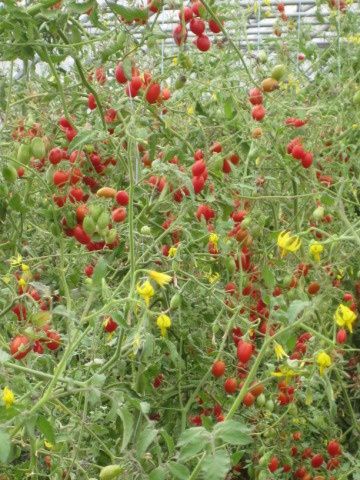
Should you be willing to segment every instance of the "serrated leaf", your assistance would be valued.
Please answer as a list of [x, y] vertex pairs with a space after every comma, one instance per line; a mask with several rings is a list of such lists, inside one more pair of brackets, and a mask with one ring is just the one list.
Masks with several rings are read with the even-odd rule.
[[122, 5], [120, 5], [113, 3], [108, 2], [108, 5], [113, 12], [117, 15], [119, 15], [127, 21], [131, 22], [136, 19], [142, 20], [146, 20], [148, 17], [148, 13], [146, 9], [138, 8], [129, 8]]
[[251, 436], [249, 435], [247, 426], [240, 422], [233, 420], [229, 420], [217, 423], [214, 428], [215, 438], [219, 438], [225, 442], [234, 445], [247, 445], [253, 441]]
[[231, 97], [227, 97], [229, 98], [226, 98], [223, 105], [224, 109], [225, 118], [228, 120], [230, 120], [235, 116], [234, 103]]
[[150, 473], [148, 477], [149, 480], [165, 480], [166, 478], [166, 472], [164, 468], [162, 467], [158, 467], [151, 472]]
[[208, 444], [210, 440], [210, 434], [205, 428], [201, 427], [194, 427], [186, 430], [182, 433], [177, 445], [181, 447], [180, 452], [180, 458], [184, 461], [189, 458], [196, 454], [200, 451], [205, 449]]
[[123, 435], [121, 447], [122, 452], [127, 446], [131, 438], [133, 431], [133, 425], [134, 423], [132, 414], [131, 414], [127, 408], [123, 407], [118, 410], [118, 414], [122, 421], [123, 427]]
[[0, 350], [0, 364], [10, 360], [11, 358], [11, 356], [6, 352], [2, 350]]
[[10, 437], [6, 432], [1, 430], [0, 433], [0, 462], [2, 463], [6, 463], [10, 453], [11, 446], [11, 442]]
[[95, 266], [92, 278], [93, 282], [93, 285], [99, 287], [102, 285], [102, 280], [105, 276], [107, 265], [106, 261], [102, 258], [101, 258]]
[[106, 137], [105, 136], [103, 132], [95, 131], [92, 129], [87, 130], [79, 131], [75, 138], [71, 141], [68, 147], [68, 149], [69, 153], [70, 153], [75, 150], [79, 150], [85, 145], [89, 143], [94, 143], [102, 140]]
[[141, 459], [147, 450], [148, 448], [155, 439], [157, 435], [158, 431], [156, 430], [152, 424], [148, 424], [141, 432], [137, 439], [136, 444], [136, 450], [137, 456], [140, 460]]
[[80, 14], [85, 13], [91, 8], [95, 6], [96, 6], [96, 0], [89, 0], [82, 3], [78, 3], [74, 1], [73, 1], [68, 4], [68, 9], [73, 12], [78, 13]]
[[202, 471], [206, 480], [223, 480], [230, 469], [231, 465], [229, 456], [226, 450], [218, 450], [214, 455], [208, 454], [205, 458], [202, 464]]
[[40, 431], [44, 436], [46, 440], [53, 444], [56, 443], [55, 435], [53, 427], [49, 421], [43, 416], [39, 415], [37, 419], [36, 424]]
[[274, 288], [276, 279], [275, 278], [274, 272], [266, 265], [262, 268], [262, 277], [264, 281], [266, 287], [271, 290]]
[[295, 301], [292, 301], [287, 312], [287, 316], [289, 323], [293, 323], [297, 318], [300, 313], [307, 307], [312, 303], [308, 301], [297, 300], [293, 300]]
[[167, 465], [173, 478], [180, 480], [186, 480], [190, 477], [190, 472], [188, 468], [184, 465], [180, 463], [171, 462]]

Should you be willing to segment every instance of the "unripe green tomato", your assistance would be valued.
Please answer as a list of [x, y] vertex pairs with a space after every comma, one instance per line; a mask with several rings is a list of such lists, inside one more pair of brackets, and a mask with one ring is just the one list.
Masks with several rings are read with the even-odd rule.
[[235, 272], [236, 268], [236, 264], [234, 258], [230, 256], [227, 256], [225, 262], [225, 267], [228, 273], [231, 275]]
[[74, 228], [77, 224], [77, 220], [74, 212], [70, 211], [66, 211], [65, 214], [66, 223], [69, 228]]
[[263, 466], [268, 464], [271, 456], [271, 453], [267, 452], [269, 453], [266, 453], [260, 457], [259, 461], [259, 465]]
[[312, 216], [313, 218], [318, 221], [324, 218], [325, 210], [323, 206], [319, 206], [313, 211]]
[[38, 137], [34, 137], [31, 142], [31, 152], [33, 156], [37, 159], [41, 159], [45, 157], [46, 153], [46, 148], [44, 143], [42, 139]]
[[186, 82], [186, 77], [183, 75], [182, 75], [176, 79], [175, 84], [175, 89], [182, 89]]
[[93, 153], [94, 151], [94, 146], [92, 144], [88, 144], [84, 146], [83, 149], [86, 153]]
[[268, 58], [268, 56], [266, 52], [264, 51], [260, 51], [258, 57], [258, 58], [260, 62], [260, 63], [265, 64], [267, 62]]
[[360, 106], [360, 90], [356, 92], [353, 97], [353, 103], [358, 106]]
[[106, 233], [104, 237], [106, 242], [106, 243], [111, 244], [115, 241], [117, 236], [117, 232], [116, 229], [109, 229]]
[[274, 67], [271, 72], [271, 78], [272, 78], [278, 81], [284, 76], [286, 72], [286, 68], [285, 65], [281, 64], [279, 64]]
[[120, 475], [124, 470], [120, 465], [108, 465], [108, 466], [101, 469], [100, 476], [100, 480], [112, 480]]
[[268, 428], [264, 433], [264, 437], [268, 438], [272, 438], [274, 437], [276, 433], [275, 429], [271, 428]]
[[99, 217], [96, 222], [96, 225], [97, 229], [99, 232], [103, 230], [107, 227], [110, 222], [110, 216], [108, 212], [107, 211], [103, 211]]
[[31, 316], [31, 323], [35, 326], [40, 328], [47, 324], [48, 324], [51, 319], [51, 314], [47, 311], [39, 311]]
[[248, 153], [248, 159], [251, 161], [255, 161], [259, 154], [259, 151], [257, 146], [255, 142], [252, 142], [250, 149]]
[[127, 36], [125, 32], [123, 32], [123, 31], [119, 33], [116, 38], [116, 42], [119, 48], [121, 48], [124, 44], [126, 40]]
[[217, 174], [224, 173], [222, 172], [224, 160], [221, 155], [222, 154], [216, 154], [212, 165], [212, 171]]
[[191, 69], [193, 64], [192, 61], [188, 55], [182, 52], [179, 55], [179, 61], [180, 65], [186, 69]]
[[17, 161], [23, 164], [27, 164], [29, 162], [31, 155], [31, 150], [29, 145], [23, 144], [21, 146], [20, 144], [17, 154]]
[[297, 406], [296, 407], [295, 403], [290, 403], [289, 407], [288, 408], [289, 413], [293, 415], [297, 415], [298, 411]]
[[257, 397], [256, 402], [259, 407], [263, 407], [266, 403], [266, 398], [264, 394], [262, 393]]
[[91, 236], [96, 230], [96, 226], [94, 222], [92, 217], [90, 215], [86, 215], [83, 221], [83, 228], [86, 233]]
[[2, 170], [2, 174], [4, 179], [7, 183], [11, 183], [15, 182], [18, 177], [17, 172], [17, 171], [14, 166], [10, 164], [5, 164]]
[[246, 217], [242, 220], [241, 225], [243, 227], [245, 227], [250, 226], [250, 225], [252, 221], [251, 217], [249, 216], [244, 216]]
[[292, 280], [292, 276], [290, 275], [286, 275], [281, 281], [281, 285], [283, 288], [287, 288], [291, 282]]
[[266, 401], [265, 406], [266, 410], [270, 412], [272, 412], [273, 411], [275, 406], [273, 401], [274, 400], [270, 399]]
[[53, 235], [53, 236], [58, 237], [60, 234], [61, 236], [61, 230], [59, 225], [57, 224], [52, 223], [50, 229], [50, 230]]
[[177, 309], [181, 304], [181, 295], [179, 293], [175, 293], [172, 297], [170, 301], [170, 308], [173, 309]]
[[145, 225], [141, 228], [141, 231], [140, 231], [142, 235], [150, 235], [151, 233], [151, 228], [149, 226]]
[[7, 196], [9, 192], [7, 185], [4, 183], [0, 183], [0, 198], [2, 198], [7, 197]]
[[86, 277], [84, 281], [84, 282], [86, 286], [91, 287], [93, 283], [93, 280], [91, 278], [87, 277]]
[[104, 210], [102, 205], [98, 204], [94, 204], [89, 206], [89, 213], [96, 224], [96, 222], [97, 220]]

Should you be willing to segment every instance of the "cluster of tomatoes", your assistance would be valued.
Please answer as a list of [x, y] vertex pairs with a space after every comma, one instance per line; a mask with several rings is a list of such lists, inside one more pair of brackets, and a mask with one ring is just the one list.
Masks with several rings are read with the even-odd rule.
[[[186, 25], [188, 24], [190, 31], [196, 35], [196, 38], [193, 43], [202, 52], [208, 51], [211, 47], [211, 41], [208, 35], [205, 34], [206, 26], [205, 21], [201, 18], [205, 12], [203, 4], [199, 1], [194, 1], [190, 6], [186, 6], [179, 11], [179, 16], [180, 24], [176, 25], [173, 30], [173, 37], [176, 44], [180, 46], [186, 42], [188, 34], [188, 31]], [[212, 33], [217, 34], [221, 32], [222, 28], [214, 19], [208, 19], [208, 28]]]
[[[19, 283], [18, 290], [18, 295], [21, 295], [21, 299], [13, 306], [11, 310], [19, 322], [24, 333], [16, 335], [11, 339], [9, 347], [11, 355], [18, 360], [24, 359], [31, 350], [38, 354], [43, 354], [45, 348], [51, 351], [57, 350], [61, 344], [61, 336], [51, 325], [49, 321], [51, 317], [48, 312], [50, 308], [50, 302], [48, 298], [43, 298], [37, 289], [31, 286]], [[15, 272], [15, 277], [18, 283], [28, 275], [21, 272]], [[38, 309], [34, 310], [34, 305], [38, 305]], [[33, 307], [29, 310], [28, 303]], [[55, 296], [54, 300], [59, 300]], [[35, 277], [38, 278], [39, 274]]]

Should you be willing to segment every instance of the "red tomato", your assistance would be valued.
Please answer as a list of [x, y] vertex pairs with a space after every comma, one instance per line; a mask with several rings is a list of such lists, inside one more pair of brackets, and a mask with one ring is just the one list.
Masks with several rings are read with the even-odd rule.
[[224, 384], [224, 388], [226, 393], [231, 394], [235, 393], [235, 392], [237, 388], [237, 380], [234, 378], [229, 378], [225, 380]]
[[217, 378], [221, 377], [225, 372], [226, 367], [225, 362], [219, 360], [215, 362], [214, 363], [212, 366], [212, 375]]
[[22, 359], [23, 358], [28, 354], [31, 349], [30, 341], [28, 337], [24, 335], [18, 335], [11, 340], [10, 345], [10, 352], [13, 357], [18, 360]]

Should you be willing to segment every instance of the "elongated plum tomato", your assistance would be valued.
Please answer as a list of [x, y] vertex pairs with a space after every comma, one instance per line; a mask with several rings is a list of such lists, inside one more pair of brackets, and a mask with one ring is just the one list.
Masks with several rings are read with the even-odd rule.
[[118, 204], [122, 206], [127, 206], [129, 202], [129, 197], [127, 192], [123, 190], [121, 190], [117, 192], [115, 196], [115, 199]]
[[148, 88], [145, 96], [148, 103], [153, 104], [157, 101], [159, 97], [161, 92], [161, 88], [159, 84], [157, 83], [152, 83]]
[[65, 185], [69, 179], [69, 172], [59, 170], [55, 172], [54, 173], [53, 178], [53, 182], [57, 187], [61, 187]]
[[240, 340], [237, 347], [237, 359], [243, 363], [247, 363], [250, 359], [253, 353], [253, 345], [250, 343], [243, 341]]
[[237, 388], [237, 380], [234, 378], [229, 378], [225, 380], [224, 384], [224, 388], [226, 393], [231, 394], [235, 393], [235, 392]]
[[261, 105], [263, 102], [263, 98], [262, 91], [258, 88], [254, 88], [249, 91], [249, 100], [252, 105]]
[[204, 52], [209, 50], [211, 46], [211, 42], [208, 36], [203, 34], [203, 35], [198, 36], [195, 42], [196, 47], [201, 51]]
[[49, 350], [56, 350], [59, 348], [61, 341], [61, 337], [59, 333], [55, 331], [48, 331], [47, 330], [46, 335], [48, 339], [46, 342], [46, 345]]
[[257, 105], [253, 107], [252, 112], [252, 118], [257, 121], [262, 121], [266, 114], [266, 109], [262, 106], [264, 105]]
[[250, 407], [255, 401], [255, 397], [251, 392], [247, 392], [244, 397], [243, 399], [243, 403], [246, 407]]
[[115, 69], [115, 78], [117, 82], [122, 84], [127, 83], [128, 80], [125, 74], [122, 64], [118, 64]]
[[214, 362], [212, 366], [212, 375], [217, 378], [221, 377], [225, 372], [226, 366], [224, 361], [219, 360], [215, 362]]
[[337, 333], [336, 338], [337, 343], [342, 344], [346, 342], [347, 338], [347, 333], [345, 329], [341, 328]]
[[23, 358], [28, 354], [31, 349], [30, 341], [28, 337], [24, 335], [18, 335], [11, 340], [10, 345], [10, 352], [13, 357], [18, 360], [22, 359]]

